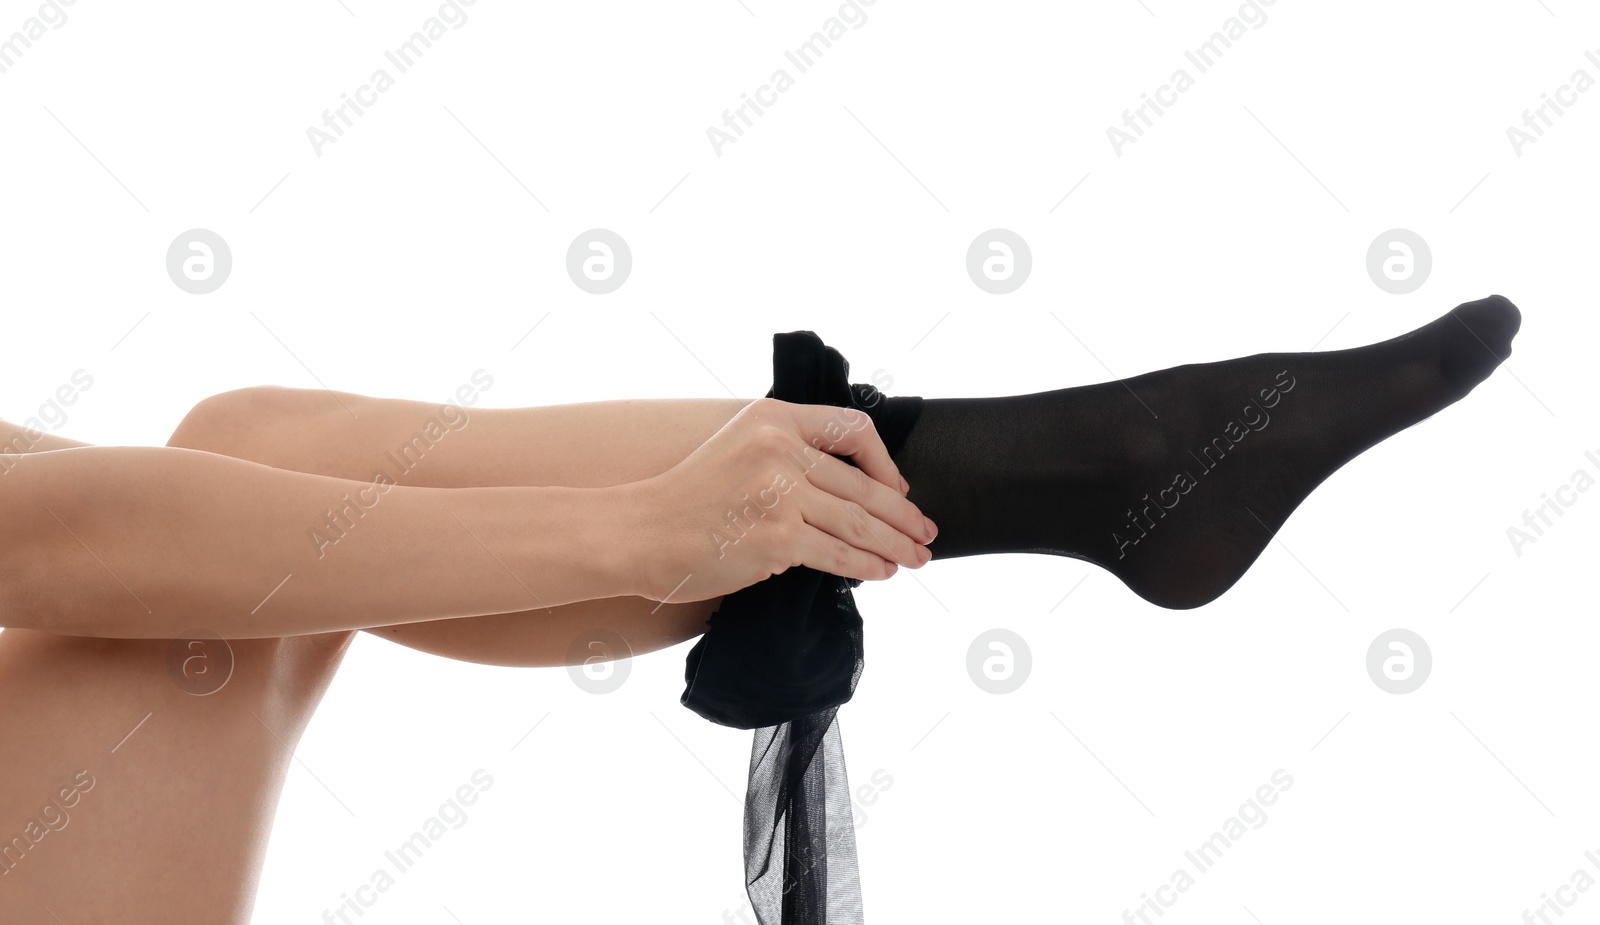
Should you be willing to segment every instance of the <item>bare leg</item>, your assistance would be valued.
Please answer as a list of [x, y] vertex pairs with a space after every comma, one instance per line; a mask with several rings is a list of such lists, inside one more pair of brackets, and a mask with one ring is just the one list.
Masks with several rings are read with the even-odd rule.
[[[292, 752], [339, 663], [352, 633], [232, 641], [233, 673], [221, 690], [204, 697], [185, 692], [167, 671], [172, 641], [68, 637], [21, 629], [0, 631], [0, 700], [15, 707], [0, 713], [0, 738], [12, 755], [0, 768], [0, 818], [14, 821], [0, 836], [0, 921], [160, 921], [174, 925], [227, 925], [248, 921], [271, 821]], [[498, 484], [610, 485], [656, 474], [681, 460], [726, 422], [744, 402], [605, 403], [591, 407], [473, 413], [471, 425], [432, 448], [404, 484], [447, 486]], [[341, 420], [325, 415], [326, 393], [252, 389], [206, 402], [183, 423], [171, 445], [229, 453], [283, 467], [369, 480], [384, 451], [403, 445], [434, 407], [346, 396], [359, 405], [357, 422], [334, 403]], [[389, 627], [383, 633], [427, 651], [475, 660], [524, 664], [564, 664], [571, 639], [592, 626], [610, 627], [640, 653], [694, 636], [720, 600], [659, 606], [642, 598], [616, 598], [562, 606], [531, 620], [512, 614]], [[83, 890], [84, 871], [117, 890]], [[33, 450], [82, 445], [50, 437]], [[176, 776], [187, 781], [182, 790], [163, 785]], [[204, 653], [220, 661], [221, 648]]]
[[[21, 629], [0, 631], [0, 701], [18, 708], [0, 714], [0, 738], [14, 750], [0, 771], [0, 818], [18, 821], [0, 844], [0, 921], [56, 921], [69, 925], [108, 921], [158, 921], [180, 925], [238, 925], [249, 918], [270, 824], [290, 757], [353, 633], [239, 640], [204, 653], [214, 660], [231, 650], [235, 665], [226, 685], [204, 697], [183, 691], [170, 673], [171, 640], [74, 638]], [[685, 458], [739, 410], [744, 402], [643, 402], [474, 414], [472, 425], [429, 449], [406, 486], [611, 485], [658, 474]], [[350, 472], [354, 480], [369, 480], [383, 451], [407, 443], [427, 405], [347, 397], [362, 405], [358, 430], [341, 407], [342, 422], [303, 412], [324, 393], [253, 390], [207, 402], [186, 420], [171, 445], [239, 455], [317, 473]], [[561, 606], [532, 620], [509, 614], [434, 622], [412, 642], [453, 655], [505, 662], [495, 651], [514, 646], [514, 664], [560, 664], [577, 628], [612, 627], [641, 652], [692, 637], [720, 599], [685, 605], [659, 605], [641, 598], [615, 598]], [[85, 872], [116, 889], [84, 890]], [[31, 448], [46, 450], [82, 445], [51, 439]], [[540, 633], [535, 628], [552, 622], [571, 628]], [[517, 443], [548, 440], [523, 452]]]
[[[172, 925], [238, 925], [249, 920], [274, 808], [294, 749], [354, 633], [234, 641], [228, 646], [181, 650], [201, 684], [185, 690], [169, 671], [172, 641], [76, 638], [14, 628], [0, 632], [0, 728], [5, 755], [0, 774], [0, 921], [85, 925], [112, 921]], [[30, 447], [40, 451], [82, 445], [50, 436]], [[221, 680], [230, 650], [233, 668], [220, 688], [198, 697]]]
[[[0, 739], [10, 747], [0, 771], [0, 818], [12, 823], [0, 836], [0, 921], [160, 921], [174, 925], [215, 925], [248, 921], [271, 820], [292, 753], [354, 633], [231, 641], [234, 670], [223, 688], [204, 697], [187, 693], [168, 672], [172, 641], [95, 639], [8, 628], [0, 634], [0, 700], [14, 708], [0, 713]], [[697, 448], [745, 403], [647, 403], [473, 414], [472, 425], [432, 449], [405, 484], [445, 487], [496, 484], [614, 484], [662, 472]], [[175, 433], [171, 445], [235, 454], [284, 467], [370, 480], [384, 450], [400, 447], [435, 407], [347, 396], [358, 405], [359, 424], [335, 404], [342, 421], [312, 413], [326, 393], [252, 389], [206, 402]], [[528, 620], [515, 614], [433, 622], [405, 641], [449, 655], [503, 661], [542, 664], [564, 663], [570, 637], [593, 625], [610, 627], [643, 652], [696, 634], [718, 601], [660, 605], [636, 597], [567, 604]], [[50, 450], [83, 445], [49, 436], [31, 449]], [[119, 884], [116, 890], [83, 890], [85, 870], [100, 884]], [[203, 654], [220, 665], [225, 651], [214, 647]], [[182, 790], [164, 785], [176, 776], [187, 782]]]
[[[212, 397], [196, 407], [173, 435], [173, 444], [241, 458], [271, 466], [339, 478], [369, 480], [382, 471], [404, 485], [436, 487], [519, 486], [607, 487], [654, 476], [681, 462], [749, 402], [737, 399], [611, 401], [519, 409], [470, 410], [468, 423], [434, 441], [421, 435], [426, 423], [440, 417], [439, 405], [323, 391], [265, 387], [239, 390]], [[498, 665], [543, 666], [568, 664], [572, 642], [599, 627], [623, 637], [633, 655], [667, 647], [700, 635], [722, 598], [677, 605], [628, 596], [558, 606], [530, 620], [524, 612], [393, 625], [368, 631], [422, 651], [464, 660]]]
[[222, 690], [202, 698], [183, 691], [164, 670], [171, 642], [160, 640], [103, 640], [8, 628], [0, 636], [0, 698], [12, 708], [0, 712], [0, 737], [7, 745], [7, 759], [0, 768], [0, 839], [0, 922], [144, 922], [203, 925], [248, 921], [273, 813], [293, 750], [334, 672], [350, 633], [232, 642], [233, 674]]

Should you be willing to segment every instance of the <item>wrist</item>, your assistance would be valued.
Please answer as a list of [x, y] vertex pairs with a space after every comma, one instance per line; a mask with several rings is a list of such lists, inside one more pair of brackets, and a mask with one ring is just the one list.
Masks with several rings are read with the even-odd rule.
[[523, 564], [513, 569], [528, 576], [527, 588], [538, 598], [538, 606], [550, 606], [638, 594], [640, 583], [636, 542], [627, 500], [616, 488], [579, 488], [563, 486], [514, 487], [516, 503], [496, 502], [499, 516], [509, 516], [508, 528], [521, 538], [518, 557]]
[[590, 562], [600, 583], [612, 590], [607, 596], [649, 596], [653, 588], [647, 567], [651, 552], [640, 528], [642, 512], [649, 509], [644, 502], [642, 482], [634, 482], [616, 486], [572, 490], [584, 494], [579, 521], [573, 532], [581, 548], [590, 551]]

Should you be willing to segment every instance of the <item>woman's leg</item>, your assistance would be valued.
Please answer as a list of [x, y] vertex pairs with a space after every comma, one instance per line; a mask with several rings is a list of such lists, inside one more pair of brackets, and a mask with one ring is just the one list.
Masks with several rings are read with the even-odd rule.
[[[48, 914], [66, 924], [128, 917], [129, 910], [162, 909], [164, 921], [227, 922], [247, 909], [288, 755], [342, 653], [348, 634], [234, 642], [235, 672], [223, 689], [204, 698], [182, 691], [166, 668], [170, 642], [70, 639], [11, 629], [0, 634], [0, 699], [21, 707], [0, 716], [0, 736], [15, 752], [0, 776], [0, 818], [20, 819], [14, 836], [0, 846], [0, 908], [9, 920]], [[1164, 387], [1191, 408], [1208, 391], [1256, 387], [1252, 372], [1276, 371], [1286, 358], [1305, 371], [1312, 411], [1291, 413], [1263, 453], [1234, 460], [1242, 470], [1273, 463], [1277, 503], [1266, 514], [1276, 526], [1298, 500], [1282, 486], [1296, 475], [1307, 489], [1365, 446], [1463, 396], [1507, 354], [1516, 319], [1506, 303], [1460, 321], [1483, 351], [1426, 329], [1377, 347], [1328, 355], [1284, 355], [1168, 371], [1170, 382], [1130, 380], [1131, 386]], [[415, 416], [430, 406], [363, 399], [370, 423], [361, 440], [340, 439], [314, 394], [252, 390], [198, 408], [175, 443], [205, 442], [275, 462], [312, 467], [377, 465], [396, 435], [415, 448], [408, 475], [435, 463], [435, 478], [469, 478], [478, 465], [518, 467], [506, 440], [518, 436], [517, 427], [481, 429], [485, 441], [459, 460], [445, 445], [483, 421], [546, 423], [523, 431], [529, 453], [561, 478], [577, 482], [644, 476], [674, 463], [672, 439], [695, 440], [694, 423], [674, 420], [676, 403], [592, 408], [565, 424], [580, 431], [598, 421], [662, 428], [663, 458], [646, 458], [630, 434], [589, 433], [591, 444], [615, 451], [605, 458], [535, 442], [560, 437], [562, 408], [477, 414], [474, 423], [441, 440], [412, 441]], [[1094, 408], [1125, 400], [1106, 387], [1008, 399], [1006, 445], [995, 453], [996, 415], [962, 418], [969, 409], [953, 402], [901, 453], [918, 485], [948, 485], [955, 476], [992, 475], [1063, 451], [1055, 442], [1019, 445], [1025, 426], [1058, 419], [1080, 401], [1083, 422], [1129, 420], [1131, 406], [1108, 416]], [[976, 492], [989, 508], [953, 518], [960, 552], [1041, 551], [1074, 554], [1078, 539], [1031, 535], [1028, 523], [996, 531], [1013, 506], [1039, 508], [1037, 499]], [[435, 624], [447, 638], [421, 639], [421, 644], [519, 644], [497, 635], [535, 620], [498, 626], [490, 617]], [[1046, 465], [1033, 476], [1037, 488], [1082, 483], [1085, 498], [1104, 493], [1099, 470], [1051, 476]], [[214, 411], [258, 402], [258, 423], [231, 435]], [[125, 886], [118, 896], [88, 896], [79, 886], [85, 869]], [[546, 638], [531, 643], [538, 664], [565, 660], [562, 648]], [[700, 426], [715, 430], [724, 408], [700, 406]], [[643, 602], [608, 602], [597, 618], [642, 607]], [[928, 500], [956, 504], [963, 492], [933, 489]], [[1151, 428], [1133, 428], [1134, 443], [1150, 451]], [[181, 774], [189, 785], [181, 793], [163, 783]], [[1377, 415], [1361, 407], [1377, 398], [1385, 402]], [[525, 474], [528, 483], [549, 484], [552, 476]], [[174, 872], [207, 871], [195, 882]], [[1118, 469], [1111, 448], [1104, 472]], [[1254, 429], [1264, 418], [1247, 417], [1242, 425]], [[966, 420], [976, 432], [949, 425]]]
[[71, 638], [30, 630], [6, 629], [0, 640], [0, 739], [6, 746], [0, 770], [0, 921], [85, 925], [108, 922], [220, 925], [248, 922], [274, 810], [293, 751], [339, 662], [350, 633], [235, 641], [225, 648], [183, 648], [181, 657], [233, 662], [228, 682], [207, 697], [189, 693], [168, 670], [177, 641]]
[[[9, 746], [0, 776], [0, 863], [0, 921], [62, 922], [157, 921], [174, 925], [224, 925], [248, 921], [271, 821], [290, 757], [354, 633], [234, 640], [226, 645], [152, 639], [96, 639], [9, 628], [0, 632], [0, 704], [0, 740]], [[685, 458], [746, 404], [740, 401], [624, 402], [505, 412], [473, 411], [470, 424], [433, 443], [415, 438], [440, 409], [426, 404], [342, 396], [356, 419], [324, 392], [254, 388], [209, 399], [189, 414], [168, 445], [220, 452], [285, 468], [370, 482], [377, 469], [412, 466], [400, 485], [614, 485], [660, 473]], [[609, 627], [640, 652], [691, 637], [721, 599], [681, 605], [621, 597], [560, 606], [552, 613], [515, 614], [432, 622], [409, 636], [410, 625], [387, 628], [402, 641], [462, 658], [520, 664], [565, 664], [570, 639], [592, 627]], [[0, 469], [12, 470], [19, 448], [40, 451], [85, 446], [73, 440], [37, 435], [0, 450]], [[84, 890], [85, 876], [118, 889]]]
[[[162, 922], [166, 925], [240, 925], [248, 921], [273, 815], [292, 753], [354, 633], [216, 642], [71, 637], [13, 628], [0, 632], [0, 741], [5, 747], [0, 769], [0, 922], [78, 924]], [[18, 449], [40, 451], [82, 446], [74, 441], [48, 436], [11, 445], [0, 458], [0, 469], [18, 461]]]
[[[1425, 327], [1377, 345], [1319, 353], [1271, 354], [1179, 367], [1119, 382], [992, 399], [930, 399], [897, 459], [912, 482], [911, 497], [941, 525], [940, 539], [929, 547], [935, 558], [1002, 552], [1047, 553], [1081, 558], [1107, 568], [1147, 599], [1168, 607], [1194, 607], [1222, 593], [1244, 572], [1301, 500], [1333, 471], [1371, 445], [1460, 399], [1507, 357], [1521, 318], [1509, 301], [1497, 296], [1462, 305]], [[647, 400], [471, 412], [468, 424], [436, 441], [421, 436], [440, 406], [317, 391], [263, 388], [222, 394], [198, 406], [176, 436], [190, 445], [274, 465], [351, 479], [388, 471], [402, 483], [452, 486], [495, 484], [599, 487], [658, 474], [679, 462], [744, 404], [736, 400]], [[517, 665], [566, 664], [574, 645], [602, 627], [621, 636], [635, 655], [695, 637], [721, 599], [662, 607], [637, 597], [583, 602], [531, 621], [514, 614], [386, 626], [373, 632], [418, 649], [470, 661]]]
[[1166, 608], [1196, 608], [1220, 596], [1243, 575], [1302, 501], [1333, 472], [1372, 446], [1463, 399], [1508, 357], [1522, 318], [1512, 302], [1498, 295], [1460, 305], [1426, 325], [1388, 340], [1356, 348], [1319, 352], [1267, 353], [1217, 362], [1189, 364], [1104, 384], [999, 398], [928, 400], [895, 459], [913, 488], [908, 497], [941, 526], [934, 559], [1015, 551], [1083, 558], [1110, 571], [1145, 600]]

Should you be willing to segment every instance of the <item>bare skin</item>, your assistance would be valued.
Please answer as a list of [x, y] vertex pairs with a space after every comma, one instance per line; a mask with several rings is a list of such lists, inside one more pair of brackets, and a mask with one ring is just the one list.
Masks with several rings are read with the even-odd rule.
[[[518, 409], [471, 410], [471, 424], [441, 441], [405, 477], [404, 483], [448, 488], [493, 485], [557, 485], [590, 489], [643, 480], [670, 470], [719, 430], [749, 402], [736, 399], [614, 401]], [[406, 444], [438, 407], [427, 403], [300, 389], [258, 388], [225, 393], [198, 405], [173, 436], [174, 445], [208, 449], [278, 467], [342, 478], [368, 479], [385, 462], [383, 454]], [[505, 614], [374, 627], [367, 631], [422, 651], [477, 663], [527, 667], [567, 665], [572, 643], [597, 627], [612, 631], [626, 641], [633, 655], [665, 648], [700, 635], [722, 599], [663, 604], [633, 595], [553, 607], [553, 612]]]
[[[0, 634], [0, 698], [14, 708], [0, 712], [0, 740], [5, 742], [5, 761], [0, 766], [0, 850], [0, 921], [97, 925], [114, 922], [132, 925], [242, 925], [249, 921], [274, 811], [294, 749], [344, 652], [350, 633], [233, 641], [233, 673], [224, 688], [204, 698], [184, 692], [166, 671], [169, 641], [96, 639], [9, 628]], [[62, 798], [66, 787], [82, 791]]]
[[[0, 623], [73, 635], [170, 639], [199, 625], [231, 639], [363, 628], [378, 613], [385, 624], [509, 613], [618, 596], [687, 601], [713, 599], [800, 564], [861, 579], [886, 579], [899, 563], [921, 567], [932, 527], [901, 492], [902, 480], [864, 413], [756, 399], [678, 464], [651, 478], [608, 487], [512, 486], [441, 488], [295, 472], [213, 453], [173, 447], [79, 447], [36, 453], [8, 463], [0, 489]], [[742, 508], [762, 527], [718, 549], [719, 513]], [[456, 434], [434, 429], [435, 452]], [[860, 469], [845, 464], [830, 453], [853, 457]]]
[[[97, 925], [104, 922], [241, 925], [249, 920], [273, 814], [295, 746], [332, 678], [353, 633], [238, 640], [228, 645], [233, 665], [225, 684], [205, 697], [186, 692], [168, 671], [172, 640], [76, 638], [15, 627], [0, 631], [0, 701], [14, 707], [0, 712], [0, 741], [5, 744], [0, 780], [0, 921]], [[29, 449], [40, 452], [84, 445], [46, 434]], [[215, 670], [226, 656], [221, 648], [183, 651], [213, 660]]]
[[[0, 633], [0, 701], [27, 707], [0, 712], [0, 741], [9, 745], [0, 773], [0, 820], [13, 820], [1, 836], [0, 921], [151, 922], [176, 925], [248, 922], [269, 828], [291, 755], [354, 634], [347, 632], [231, 641], [233, 673], [221, 689], [202, 697], [184, 691], [169, 669], [174, 641], [75, 637], [15, 628]], [[401, 483], [407, 487], [562, 486], [578, 488], [625, 484], [669, 472], [721, 430], [747, 403], [731, 401], [650, 401], [472, 413], [472, 424], [433, 446]], [[171, 445], [370, 484], [374, 458], [406, 442], [437, 406], [340, 395], [356, 419], [328, 393], [254, 388], [216, 397], [197, 407], [174, 434]], [[590, 599], [544, 610], [388, 625], [382, 612], [369, 611], [354, 618], [374, 632], [422, 650], [475, 661], [521, 665], [566, 665], [573, 640], [599, 626], [620, 634], [635, 655], [697, 636], [721, 599], [663, 604], [641, 595]], [[84, 446], [47, 435], [29, 448], [35, 452]], [[92, 884], [119, 884], [120, 889], [85, 888], [85, 871], [94, 871]], [[221, 659], [221, 647], [200, 650], [206, 659]]]

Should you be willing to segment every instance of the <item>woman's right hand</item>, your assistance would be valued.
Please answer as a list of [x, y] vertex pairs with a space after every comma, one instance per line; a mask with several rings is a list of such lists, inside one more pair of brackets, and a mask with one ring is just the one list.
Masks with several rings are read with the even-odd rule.
[[[796, 404], [763, 397], [752, 402], [672, 470], [628, 486], [641, 523], [635, 579], [639, 594], [652, 600], [682, 602], [710, 599], [742, 589], [800, 564], [838, 576], [868, 580], [888, 578], [900, 563], [917, 569], [932, 557], [924, 545], [934, 537], [931, 523], [905, 496], [903, 479], [867, 415], [853, 408]], [[833, 456], [851, 457], [858, 469]]]

